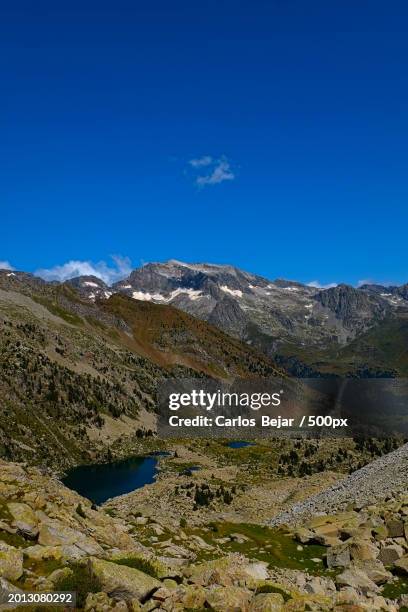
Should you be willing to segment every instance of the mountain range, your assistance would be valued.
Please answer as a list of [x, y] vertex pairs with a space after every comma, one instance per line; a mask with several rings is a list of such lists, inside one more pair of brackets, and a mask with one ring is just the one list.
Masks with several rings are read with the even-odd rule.
[[344, 284], [324, 289], [281, 279], [271, 281], [261, 276], [248, 273], [230, 265], [190, 264], [172, 260], [165, 263], [149, 263], [135, 270], [126, 278], [110, 287], [96, 277], [79, 277], [68, 281], [85, 298], [91, 301], [108, 299], [113, 293], [120, 293], [139, 301], [170, 305], [208, 322], [248, 344], [253, 345], [272, 358], [292, 374], [304, 376], [317, 376], [335, 374], [347, 374], [363, 376], [398, 376], [408, 372], [407, 340], [408, 336], [408, 284], [400, 286], [386, 286], [367, 284], [357, 288]]
[[284, 280], [271, 281], [233, 267], [171, 261], [148, 264], [135, 270], [125, 279], [111, 286], [92, 276], [74, 278], [66, 282], [48, 282], [29, 273], [0, 270], [0, 456], [61, 466], [106, 459], [106, 452], [129, 453], [129, 445], [153, 428], [158, 386], [167, 378], [210, 377], [221, 380], [289, 375], [308, 377], [396, 377], [408, 374], [408, 304], [407, 285], [396, 287], [364, 286], [357, 289], [346, 285], [322, 289]]

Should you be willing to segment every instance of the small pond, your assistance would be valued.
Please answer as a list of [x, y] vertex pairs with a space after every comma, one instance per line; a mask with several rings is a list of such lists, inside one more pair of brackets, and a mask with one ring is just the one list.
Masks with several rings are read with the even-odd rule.
[[250, 442], [241, 440], [235, 440], [237, 441], [232, 441], [227, 444], [228, 447], [231, 448], [235, 449], [244, 448], [249, 446], [253, 446], [255, 444]]
[[61, 480], [65, 485], [97, 504], [101, 504], [110, 498], [130, 492], [154, 481], [158, 471], [157, 466], [160, 457], [167, 454], [162, 452], [143, 457], [134, 457], [110, 463], [79, 466], [68, 471], [67, 475]]

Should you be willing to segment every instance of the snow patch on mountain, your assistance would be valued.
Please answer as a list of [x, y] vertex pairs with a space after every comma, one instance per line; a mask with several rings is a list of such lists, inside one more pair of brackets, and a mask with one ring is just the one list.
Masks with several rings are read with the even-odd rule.
[[184, 295], [193, 301], [197, 299], [202, 296], [202, 292], [198, 290], [194, 290], [189, 288], [179, 288], [171, 292], [171, 293], [168, 297], [158, 293], [152, 294], [148, 292], [138, 291], [134, 291], [132, 294], [133, 299], [144, 301], [163, 302], [171, 302], [175, 298], [180, 295]]
[[98, 284], [94, 282], [89, 281], [85, 281], [84, 280], [83, 285], [91, 287], [98, 287]]
[[225, 285], [220, 286], [220, 288], [222, 291], [230, 294], [236, 297], [242, 297], [242, 291], [240, 290], [236, 290], [232, 289]]

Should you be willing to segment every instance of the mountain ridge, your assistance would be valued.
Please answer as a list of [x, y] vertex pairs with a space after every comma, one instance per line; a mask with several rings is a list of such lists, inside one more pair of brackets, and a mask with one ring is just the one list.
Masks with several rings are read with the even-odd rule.
[[[114, 294], [122, 294], [136, 301], [168, 305], [214, 325], [234, 337], [257, 348], [288, 369], [291, 374], [318, 375], [330, 373], [345, 374], [356, 371], [398, 375], [398, 368], [383, 366], [388, 358], [384, 343], [380, 338], [383, 354], [377, 358], [365, 357], [364, 337], [384, 336], [384, 330], [391, 327], [398, 336], [398, 326], [404, 335], [405, 321], [408, 312], [408, 284], [387, 287], [373, 284], [365, 284], [358, 288], [342, 283], [334, 287], [322, 288], [280, 278], [273, 281], [230, 265], [199, 263], [186, 263], [173, 259], [166, 262], [148, 263], [134, 270], [124, 279], [109, 286], [101, 279], [91, 276], [80, 276], [58, 284], [74, 288], [84, 300], [92, 303], [106, 301]], [[355, 346], [357, 342], [360, 362], [356, 365], [350, 362], [348, 347]], [[23, 273], [6, 271], [6, 276], [12, 280], [22, 275], [25, 280], [30, 276]], [[408, 358], [403, 360], [403, 374], [408, 373]]]

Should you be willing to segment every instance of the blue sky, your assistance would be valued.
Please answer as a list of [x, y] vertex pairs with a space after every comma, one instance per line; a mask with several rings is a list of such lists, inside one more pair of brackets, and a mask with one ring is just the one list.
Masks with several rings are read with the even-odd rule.
[[[0, 3], [0, 68], [3, 81], [0, 102], [0, 259], [25, 270], [49, 269], [73, 260], [115, 267], [111, 254], [129, 258], [133, 265], [172, 258], [193, 262], [230, 263], [271, 278], [282, 277], [325, 283], [369, 279], [385, 282], [407, 283], [408, 109], [408, 6], [405, 2], [275, 0], [180, 2], [139, 1], [23, 2], [12, 0]], [[120, 260], [122, 272], [130, 263]]]

